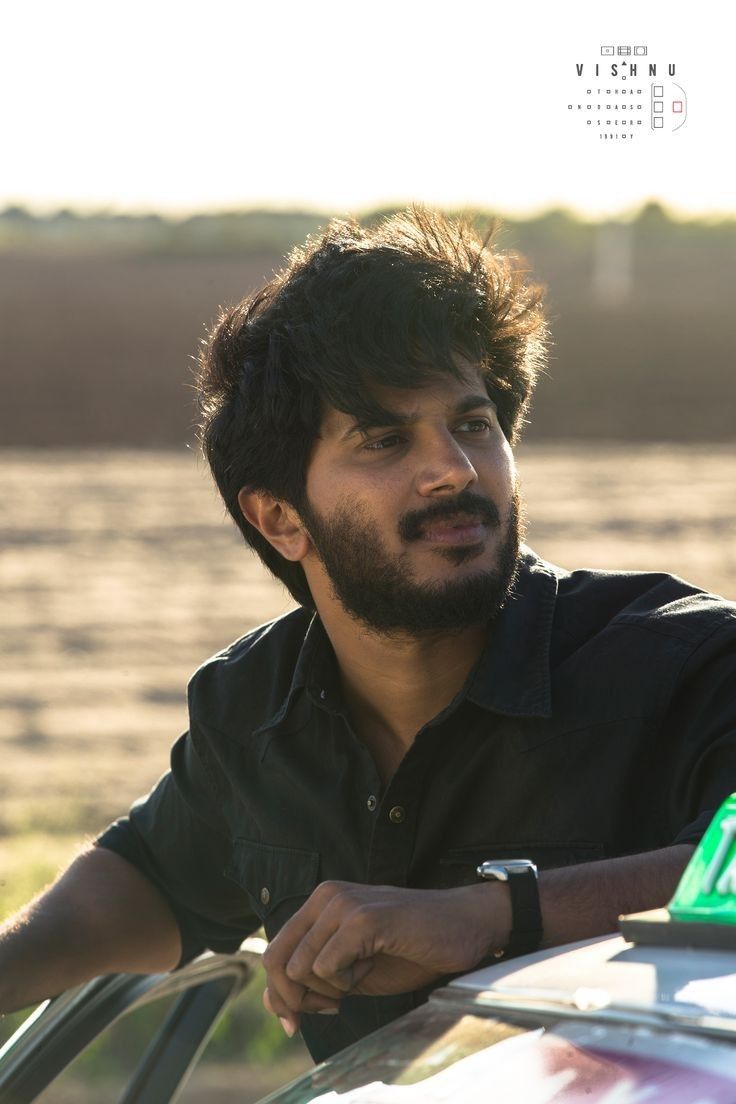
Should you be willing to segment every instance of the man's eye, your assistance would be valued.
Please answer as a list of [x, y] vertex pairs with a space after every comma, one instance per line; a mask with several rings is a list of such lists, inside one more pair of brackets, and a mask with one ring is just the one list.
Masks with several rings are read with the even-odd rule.
[[458, 428], [459, 431], [468, 431], [472, 433], [481, 433], [492, 429], [492, 423], [486, 418], [474, 418], [463, 422]]
[[363, 447], [364, 450], [373, 451], [381, 451], [395, 446], [400, 443], [402, 439], [397, 434], [392, 434], [379, 438], [366, 441]]

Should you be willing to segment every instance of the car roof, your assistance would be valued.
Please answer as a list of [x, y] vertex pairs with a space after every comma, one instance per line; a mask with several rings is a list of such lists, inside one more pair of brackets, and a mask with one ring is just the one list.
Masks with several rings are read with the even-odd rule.
[[573, 1014], [584, 1012], [601, 1012], [642, 1022], [663, 1019], [736, 1035], [736, 951], [633, 944], [616, 935], [543, 951], [479, 970], [453, 981], [442, 995], [486, 1004], [534, 1008], [548, 1007]]

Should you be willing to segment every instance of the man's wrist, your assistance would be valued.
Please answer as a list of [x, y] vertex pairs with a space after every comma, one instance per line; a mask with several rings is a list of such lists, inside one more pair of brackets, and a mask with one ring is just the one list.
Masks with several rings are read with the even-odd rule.
[[487, 881], [468, 887], [472, 894], [476, 929], [479, 934], [477, 945], [479, 950], [474, 967], [494, 960], [502, 954], [511, 937], [512, 923], [512, 912], [509, 888], [506, 883]]

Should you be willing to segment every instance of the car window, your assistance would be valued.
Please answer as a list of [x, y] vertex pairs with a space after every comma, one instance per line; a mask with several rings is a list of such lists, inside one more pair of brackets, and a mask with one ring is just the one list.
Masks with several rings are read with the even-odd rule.
[[291, 1086], [267, 1098], [268, 1104], [447, 1104], [487, 1104], [491, 1084], [494, 1098], [507, 1104], [669, 1104], [691, 1104], [695, 1101], [711, 1104], [733, 1104], [736, 1099], [736, 1044], [674, 1032], [665, 1033], [638, 1026], [512, 1014], [488, 1016], [458, 1011], [439, 1001], [431, 1003], [353, 1046]]
[[177, 1099], [178, 1104], [251, 1104], [315, 1066], [300, 1035], [290, 1039], [285, 1035], [276, 1017], [266, 1012], [261, 999], [266, 982], [262, 967], [257, 966], [250, 984], [229, 1007], [217, 1024], [203, 1053]]
[[89, 1044], [76, 1058], [37, 1098], [38, 1104], [116, 1104], [149, 1044], [177, 997], [173, 994], [133, 1010], [117, 1021]]

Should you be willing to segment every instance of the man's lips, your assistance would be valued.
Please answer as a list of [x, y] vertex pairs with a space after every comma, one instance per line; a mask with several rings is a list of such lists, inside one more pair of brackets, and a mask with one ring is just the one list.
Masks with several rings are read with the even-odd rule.
[[410, 511], [400, 519], [398, 528], [400, 537], [405, 541], [448, 545], [477, 543], [486, 539], [491, 531], [500, 527], [499, 512], [494, 502], [480, 495], [466, 491], [457, 496], [453, 501], [438, 501], [422, 510]]
[[487, 525], [476, 518], [464, 516], [456, 518], [438, 520], [426, 524], [422, 529], [420, 539], [429, 543], [446, 544], [472, 544], [483, 540], [487, 534]]

